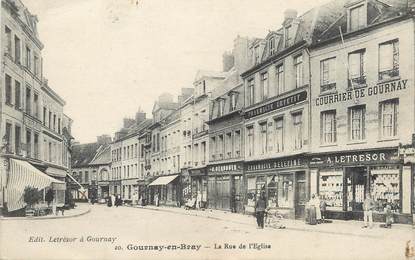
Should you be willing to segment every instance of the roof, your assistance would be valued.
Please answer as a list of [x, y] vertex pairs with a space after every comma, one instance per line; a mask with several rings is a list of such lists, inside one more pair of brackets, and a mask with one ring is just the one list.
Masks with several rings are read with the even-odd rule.
[[225, 78], [226, 76], [226, 72], [222, 72], [207, 70], [198, 70], [195, 77], [195, 81], [197, 81], [203, 78]]
[[110, 164], [111, 162], [111, 146], [108, 144], [107, 144], [99, 147], [94, 157], [90, 163], [88, 164], [91, 165], [99, 165]]
[[101, 144], [95, 143], [87, 143], [89, 144], [84, 144], [74, 145], [72, 148], [72, 152], [71, 156], [72, 166], [74, 168], [84, 167], [89, 165], [89, 164], [94, 158], [100, 145]]

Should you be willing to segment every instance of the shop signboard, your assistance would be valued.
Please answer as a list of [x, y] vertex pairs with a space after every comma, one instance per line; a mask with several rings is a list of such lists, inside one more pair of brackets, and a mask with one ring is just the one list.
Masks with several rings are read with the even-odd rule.
[[309, 163], [310, 167], [336, 166], [345, 166], [368, 165], [376, 164], [393, 163], [399, 163], [398, 150], [392, 149], [394, 150], [386, 150], [364, 151], [356, 151], [333, 154], [333, 153], [321, 155], [315, 155], [311, 156]]
[[227, 163], [225, 164], [212, 165], [208, 167], [209, 174], [241, 174], [241, 173], [243, 169], [242, 163]]
[[304, 157], [302, 156], [297, 156], [295, 157], [287, 157], [279, 159], [269, 160], [259, 161], [253, 162], [249, 162], [245, 164], [245, 170], [248, 172], [267, 170], [278, 169], [287, 169], [292, 168], [305, 167], [306, 165], [306, 161]]

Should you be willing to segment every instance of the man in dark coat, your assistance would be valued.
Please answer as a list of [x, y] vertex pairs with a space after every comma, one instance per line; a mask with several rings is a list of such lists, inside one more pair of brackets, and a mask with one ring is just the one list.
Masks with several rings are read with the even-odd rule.
[[267, 207], [266, 202], [265, 194], [263, 193], [261, 193], [261, 194], [257, 201], [256, 200], [255, 211], [258, 227], [259, 228], [263, 229], [264, 227], [264, 219], [266, 207]]

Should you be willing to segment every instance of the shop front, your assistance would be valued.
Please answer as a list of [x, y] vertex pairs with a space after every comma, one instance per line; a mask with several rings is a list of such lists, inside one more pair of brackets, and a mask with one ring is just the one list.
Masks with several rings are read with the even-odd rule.
[[395, 222], [404, 223], [409, 223], [411, 220], [411, 182], [410, 178], [411, 174], [411, 168], [403, 165], [398, 156], [398, 151], [395, 147], [390, 149], [370, 150], [314, 155], [310, 159], [310, 178], [311, 192], [316, 193], [327, 202], [327, 217], [337, 219], [346, 219], [363, 220], [363, 202], [369, 193], [375, 202], [374, 213], [374, 221], [384, 222], [384, 210], [386, 205], [390, 205], [394, 216]]
[[308, 170], [306, 161], [304, 156], [294, 156], [277, 159], [249, 162], [245, 162], [245, 170], [247, 194], [245, 209], [246, 214], [255, 212], [255, 203], [261, 194], [265, 194], [268, 208], [273, 211], [277, 211], [281, 214], [288, 218], [304, 218], [305, 206], [308, 199]]
[[109, 181], [98, 181], [98, 199], [100, 200], [105, 199], [110, 195], [109, 190]]
[[180, 201], [179, 195], [180, 185], [180, 179], [178, 174], [174, 174], [176, 175], [161, 176], [154, 180], [154, 181], [148, 185], [153, 189], [154, 195], [157, 195], [159, 202], [158, 200], [159, 205], [174, 206], [180, 206], [179, 200]]
[[234, 163], [227, 163], [208, 166], [208, 188], [207, 207], [213, 209], [226, 210], [228, 211], [242, 213], [244, 208], [243, 201], [244, 201], [243, 164], [242, 162], [238, 162]]
[[206, 208], [207, 204], [207, 195], [208, 191], [207, 182], [208, 184], [207, 168], [202, 168], [198, 169], [193, 169], [189, 170], [190, 180], [191, 186], [191, 192], [190, 190], [191, 198], [197, 199], [197, 202], [201, 208]]

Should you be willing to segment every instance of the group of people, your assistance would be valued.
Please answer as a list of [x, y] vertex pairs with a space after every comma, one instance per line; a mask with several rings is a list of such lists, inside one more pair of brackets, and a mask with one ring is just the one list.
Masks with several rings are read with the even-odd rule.
[[107, 197], [107, 206], [110, 207], [115, 206], [117, 207], [122, 205], [122, 202], [121, 195], [118, 194], [116, 197], [114, 194], [111, 194], [111, 195]]
[[324, 198], [324, 196], [319, 196], [315, 194], [313, 194], [310, 199], [306, 206], [306, 217], [305, 219], [307, 224], [313, 225], [318, 224], [325, 223], [326, 219], [326, 212], [327, 204]]

